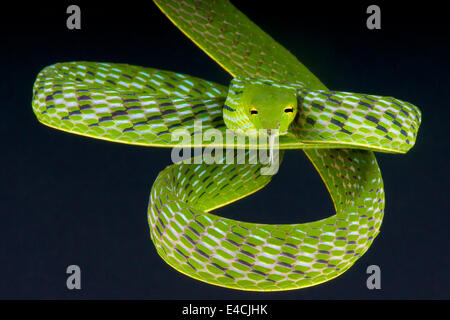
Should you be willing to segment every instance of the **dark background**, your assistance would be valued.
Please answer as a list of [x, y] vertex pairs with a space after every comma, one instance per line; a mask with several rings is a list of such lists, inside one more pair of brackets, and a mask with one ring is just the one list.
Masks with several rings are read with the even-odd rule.
[[[415, 147], [407, 155], [376, 154], [385, 180], [386, 212], [381, 232], [370, 249], [352, 268], [336, 279], [314, 287], [289, 292], [263, 293], [244, 292], [217, 287], [188, 278], [166, 265], [158, 255], [150, 239], [146, 211], [150, 188], [159, 171], [171, 163], [169, 149], [148, 148], [107, 142], [56, 131], [38, 123], [31, 109], [32, 86], [37, 73], [46, 66], [57, 62], [82, 60], [126, 63], [176, 71], [227, 85], [231, 77], [189, 40], [151, 3], [125, 2], [81, 3], [82, 30], [66, 30], [67, 4], [17, 3], [2, 9], [0, 15], [0, 60], [1, 66], [0, 103], [0, 299], [107, 299], [111, 298], [144, 299], [449, 299], [450, 295], [448, 148], [449, 95], [449, 20], [443, 7], [429, 1], [414, 6], [410, 1], [391, 3], [378, 2], [382, 11], [382, 30], [366, 29], [366, 9], [370, 2], [355, 4], [281, 1], [233, 1], [237, 7], [295, 55], [331, 89], [392, 96], [412, 102], [422, 110], [423, 119]], [[268, 187], [258, 193], [220, 210], [216, 214], [248, 221], [271, 223], [307, 222], [334, 214], [332, 203], [317, 173], [300, 150], [288, 152], [279, 172]], [[72, 264], [80, 265], [82, 272], [82, 290], [69, 291], [66, 287], [66, 267]], [[380, 265], [382, 275], [382, 289], [373, 291], [366, 289], [366, 267], [372, 264]]]

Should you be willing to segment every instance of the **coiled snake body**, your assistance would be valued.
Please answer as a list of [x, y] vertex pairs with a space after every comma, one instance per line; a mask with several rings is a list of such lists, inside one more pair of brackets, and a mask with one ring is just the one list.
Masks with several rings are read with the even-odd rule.
[[[193, 41], [233, 76], [230, 88], [194, 77], [162, 70], [112, 63], [80, 62], [60, 63], [44, 68], [37, 77], [33, 92], [33, 109], [40, 122], [58, 129], [95, 138], [137, 145], [168, 147], [178, 145], [170, 139], [173, 132], [181, 127], [195, 136], [195, 120], [201, 121], [203, 130], [214, 128], [223, 134], [228, 128], [244, 136], [250, 129], [279, 130], [279, 149], [303, 149], [323, 179], [335, 205], [336, 213], [328, 218], [310, 223], [287, 225], [272, 225], [242, 222], [221, 217], [208, 212], [254, 193], [265, 186], [272, 177], [261, 174], [262, 164], [206, 164], [173, 164], [160, 172], [151, 190], [148, 212], [151, 237], [160, 256], [170, 265], [186, 275], [215, 285], [244, 290], [266, 291], [296, 289], [318, 284], [342, 274], [367, 250], [379, 232], [384, 212], [384, 194], [382, 177], [373, 152], [406, 153], [414, 144], [421, 118], [420, 111], [412, 104], [390, 97], [330, 91], [290, 53], [272, 39], [227, 1], [155, 1], [161, 10]], [[218, 146], [231, 147], [224, 142], [198, 142], [194, 139], [192, 147]]]

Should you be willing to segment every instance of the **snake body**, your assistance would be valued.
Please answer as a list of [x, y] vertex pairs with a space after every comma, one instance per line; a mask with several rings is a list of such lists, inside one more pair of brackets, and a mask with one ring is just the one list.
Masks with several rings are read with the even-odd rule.
[[[173, 164], [160, 172], [151, 190], [148, 213], [151, 237], [160, 256], [171, 266], [190, 277], [216, 285], [243, 290], [266, 291], [297, 289], [325, 282], [341, 274], [353, 265], [368, 249], [379, 232], [384, 213], [384, 193], [382, 177], [373, 151], [404, 153], [413, 147], [421, 119], [420, 111], [414, 105], [394, 98], [329, 90], [293, 56], [227, 1], [170, 1], [155, 1], [159, 7], [188, 37], [231, 74], [233, 78], [229, 87], [186, 75], [162, 70], [113, 63], [81, 62], [58, 63], [45, 68], [39, 73], [33, 88], [33, 109], [39, 121], [54, 128], [86, 136], [118, 142], [147, 146], [170, 147], [179, 145], [170, 138], [176, 129], [183, 128], [195, 137], [195, 121], [201, 121], [204, 130], [209, 128], [224, 133], [229, 128], [243, 135], [247, 129], [270, 122], [271, 117], [254, 122], [242, 97], [256, 86], [284, 88], [295, 94], [296, 108], [286, 133], [279, 137], [279, 149], [302, 149], [320, 174], [334, 202], [336, 213], [328, 218], [310, 223], [286, 225], [273, 225], [242, 222], [214, 215], [210, 211], [252, 194], [269, 183], [272, 176], [260, 174], [263, 164], [251, 164], [251, 144], [246, 142], [245, 164], [228, 163], [224, 164]], [[194, 140], [189, 147], [232, 147], [224, 141]]]

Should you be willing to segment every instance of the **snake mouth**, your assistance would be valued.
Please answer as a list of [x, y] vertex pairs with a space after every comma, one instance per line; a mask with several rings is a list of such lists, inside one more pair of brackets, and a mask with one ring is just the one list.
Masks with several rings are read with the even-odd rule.
[[280, 136], [285, 135], [288, 133], [288, 130], [283, 130], [285, 131], [280, 132], [278, 128], [276, 129], [268, 129], [264, 130], [266, 131], [265, 133], [269, 136], [276, 135]]

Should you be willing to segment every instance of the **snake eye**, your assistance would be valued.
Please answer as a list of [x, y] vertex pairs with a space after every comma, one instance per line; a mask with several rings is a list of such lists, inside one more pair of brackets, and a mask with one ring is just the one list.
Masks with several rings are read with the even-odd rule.
[[286, 107], [284, 110], [285, 113], [293, 113], [294, 111], [293, 107]]
[[258, 110], [255, 108], [250, 108], [250, 113], [251, 115], [255, 115], [258, 114]]

